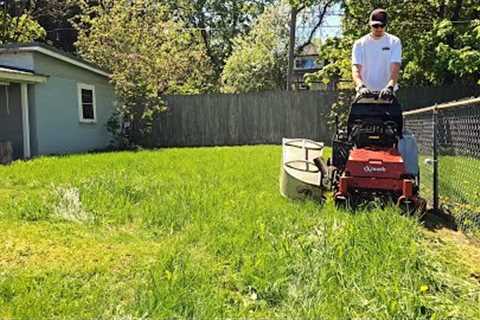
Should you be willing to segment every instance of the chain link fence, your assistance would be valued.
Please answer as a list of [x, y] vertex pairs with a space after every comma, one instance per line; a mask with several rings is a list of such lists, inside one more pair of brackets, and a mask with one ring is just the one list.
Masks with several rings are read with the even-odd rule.
[[459, 101], [404, 113], [405, 128], [410, 130], [416, 135], [420, 156], [421, 184], [421, 193], [428, 200], [434, 209], [442, 209], [450, 213], [454, 216], [458, 226], [465, 230], [480, 230], [480, 98]]

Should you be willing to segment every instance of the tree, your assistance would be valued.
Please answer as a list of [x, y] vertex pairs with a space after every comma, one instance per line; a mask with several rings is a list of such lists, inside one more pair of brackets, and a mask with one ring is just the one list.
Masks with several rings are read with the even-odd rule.
[[73, 18], [81, 12], [81, 6], [82, 0], [31, 0], [32, 6], [32, 18], [36, 20], [46, 31], [46, 35], [45, 40], [50, 42], [55, 46], [67, 52], [74, 52], [75, 50], [74, 44], [77, 39], [77, 33], [70, 21]]
[[387, 32], [395, 34], [402, 40], [404, 57], [402, 75], [400, 80], [401, 86], [428, 85], [443, 85], [455, 83], [474, 83], [480, 81], [480, 3], [475, 0], [460, 0], [398, 1], [392, 0], [376, 1], [372, 0], [362, 1], [344, 0], [344, 6], [345, 16], [343, 20], [343, 38], [328, 41], [322, 49], [323, 53], [327, 53], [328, 64], [317, 74], [318, 78], [328, 81], [334, 77], [339, 77], [350, 80], [351, 52], [353, 41], [370, 31], [367, 23], [369, 14], [375, 7], [384, 7], [390, 15], [390, 20]]
[[[298, 52], [308, 45], [311, 44], [315, 33], [322, 24], [329, 8], [330, 8], [338, 1], [334, 0], [288, 0], [290, 7], [289, 34], [288, 66], [287, 79], [287, 90], [292, 90], [293, 70], [294, 59], [296, 52]], [[297, 47], [296, 42], [297, 17], [302, 11], [311, 6], [317, 6], [318, 14], [317, 22], [311, 30], [309, 35], [307, 41]]]
[[20, 42], [43, 41], [53, 42], [55, 46], [59, 47], [67, 51], [74, 51], [73, 44], [76, 39], [76, 33], [69, 21], [72, 18], [79, 13], [80, 9], [79, 5], [82, 0], [2, 0], [0, 4], [2, 11], [0, 14], [0, 20], [2, 24], [0, 31], [2, 42]]
[[285, 77], [288, 42], [288, 9], [285, 5], [270, 6], [258, 19], [254, 25], [250, 33], [244, 36], [236, 38], [233, 42], [234, 48], [232, 55], [228, 58], [222, 74], [222, 91], [228, 93], [234, 93], [266, 90], [281, 89], [285, 88]]
[[[277, 24], [270, 29], [268, 23], [262, 22], [280, 14], [270, 7], [259, 19], [248, 36], [237, 38], [234, 42], [234, 51], [232, 55], [227, 61], [222, 77], [223, 81], [223, 91], [230, 92], [253, 91], [285, 88], [286, 80], [291, 79], [293, 71], [293, 62], [295, 54], [299, 52], [308, 45], [313, 43], [314, 35], [323, 23], [328, 11], [338, 1], [332, 0], [290, 0], [286, 1], [278, 1], [276, 8], [281, 8], [282, 24]], [[297, 17], [308, 7], [313, 7], [312, 25], [305, 40], [299, 44], [296, 37]], [[267, 52], [281, 41], [283, 50], [275, 50], [271, 53]], [[275, 42], [271, 39], [263, 39], [275, 35]], [[287, 89], [292, 87], [288, 84]]]
[[32, 16], [33, 8], [30, 1], [4, 0], [0, 2], [1, 9], [0, 14], [1, 27], [0, 34], [0, 41], [2, 44], [9, 43], [25, 43], [43, 39], [46, 35], [45, 31]]
[[389, 14], [389, 22], [387, 31], [398, 36], [402, 40], [403, 50], [403, 63], [400, 83], [400, 87], [413, 86], [447, 85], [454, 83], [470, 85], [474, 83], [480, 84], [480, 4], [477, 0], [453, 0], [406, 1], [386, 0], [381, 1], [369, 0], [365, 1], [343, 0], [343, 7], [345, 14], [343, 21], [343, 34], [341, 38], [328, 39], [320, 48], [320, 54], [325, 61], [325, 65], [318, 73], [311, 75], [307, 81], [314, 80], [320, 80], [327, 83], [335, 79], [343, 79], [339, 86], [340, 89], [350, 89], [340, 93], [339, 99], [332, 105], [331, 120], [336, 116], [340, 116], [340, 121], [344, 121], [353, 95], [353, 85], [351, 73], [351, 52], [354, 41], [369, 32], [368, 17], [372, 9], [380, 7], [385, 8]]
[[239, 36], [247, 34], [250, 30], [253, 20], [262, 13], [267, 5], [272, 3], [276, 0], [245, 0], [241, 1], [235, 0], [167, 0], [169, 7], [178, 20], [182, 22], [186, 27], [195, 32], [199, 31], [209, 59], [214, 68], [214, 76], [212, 80], [215, 83], [221, 73], [227, 59], [231, 54], [234, 46], [232, 40]]
[[[184, 32], [185, 26], [181, 22], [173, 21], [167, 7], [160, 4], [155, 0], [104, 0], [102, 4], [88, 8], [76, 23], [79, 33], [77, 45], [82, 56], [112, 73], [112, 80], [121, 103], [117, 116], [130, 125], [120, 137], [125, 144], [143, 145], [147, 143], [153, 121], [157, 113], [163, 110], [165, 106], [162, 97], [168, 94], [186, 94], [199, 93], [210, 89], [205, 81], [211, 71], [200, 36], [192, 32]], [[112, 125], [113, 129], [119, 129], [118, 125]]]

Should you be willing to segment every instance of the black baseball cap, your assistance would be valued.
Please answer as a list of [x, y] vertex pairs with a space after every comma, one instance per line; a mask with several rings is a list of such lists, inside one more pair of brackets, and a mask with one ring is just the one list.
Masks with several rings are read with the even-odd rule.
[[387, 26], [387, 14], [385, 10], [383, 9], [376, 9], [372, 11], [369, 22], [370, 26], [377, 25]]

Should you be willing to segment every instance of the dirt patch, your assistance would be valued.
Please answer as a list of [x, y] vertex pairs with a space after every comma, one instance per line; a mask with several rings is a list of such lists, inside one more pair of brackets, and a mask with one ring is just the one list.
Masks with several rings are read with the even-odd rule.
[[435, 247], [443, 251], [443, 250], [455, 253], [451, 258], [464, 265], [471, 279], [474, 279], [480, 286], [480, 239], [468, 236], [462, 232], [458, 230], [454, 220], [451, 216], [443, 213], [439, 213], [427, 212], [427, 213], [422, 220], [425, 227], [425, 234], [428, 240], [436, 244]]

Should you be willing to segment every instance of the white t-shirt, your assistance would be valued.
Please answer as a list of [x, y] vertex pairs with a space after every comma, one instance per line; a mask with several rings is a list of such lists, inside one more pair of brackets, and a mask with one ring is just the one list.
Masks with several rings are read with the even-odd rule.
[[391, 76], [391, 63], [401, 63], [402, 59], [402, 46], [399, 38], [390, 34], [385, 33], [383, 37], [379, 39], [373, 38], [370, 33], [355, 41], [352, 52], [352, 63], [355, 64], [362, 65], [361, 77], [363, 81], [368, 88], [374, 91], [381, 91], [388, 83]]

